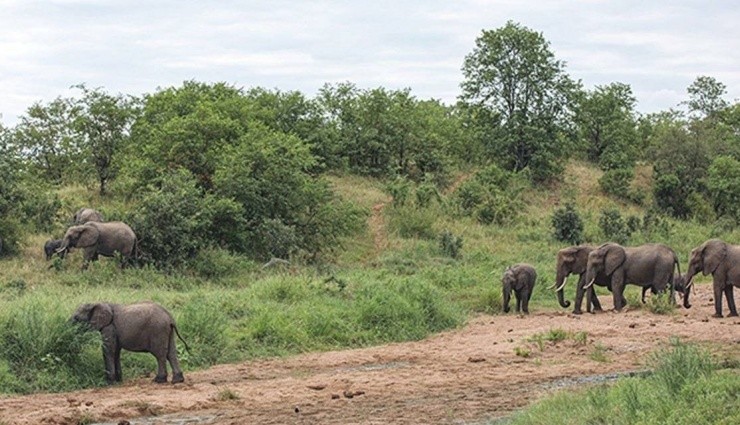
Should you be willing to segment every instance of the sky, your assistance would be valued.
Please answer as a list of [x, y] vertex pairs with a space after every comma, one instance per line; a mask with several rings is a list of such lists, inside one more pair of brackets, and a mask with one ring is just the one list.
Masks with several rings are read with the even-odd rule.
[[113, 93], [139, 95], [178, 85], [184, 81], [225, 82], [241, 88], [261, 87], [286, 91], [297, 90], [312, 98], [325, 83], [352, 82], [360, 88], [408, 89], [419, 99], [435, 98], [450, 105], [456, 101], [462, 79], [461, 66], [483, 30], [496, 30], [510, 20], [543, 34], [556, 58], [566, 63], [566, 72], [588, 89], [614, 82], [629, 83], [637, 100], [637, 110], [643, 114], [674, 108], [687, 99], [686, 88], [699, 76], [708, 75], [727, 85], [727, 101], [740, 101], [740, 4], [735, 0], [623, 0], [611, 1], [589, 0], [413, 0], [340, 1], [336, 0], [224, 0], [178, 1], [138, 0], [0, 0], [0, 123], [12, 127], [32, 104], [80, 94], [70, 87], [81, 83]]

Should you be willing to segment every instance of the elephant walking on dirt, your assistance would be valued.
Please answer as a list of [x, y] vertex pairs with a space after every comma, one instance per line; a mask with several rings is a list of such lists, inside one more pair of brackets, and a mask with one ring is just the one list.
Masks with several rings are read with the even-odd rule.
[[508, 268], [505, 271], [502, 279], [503, 289], [503, 308], [506, 313], [510, 312], [509, 305], [511, 293], [513, 290], [516, 298], [516, 313], [522, 312], [528, 315], [528, 304], [531, 297], [536, 280], [537, 275], [534, 267], [528, 264], [521, 263]]
[[[562, 308], [568, 308], [570, 305], [570, 301], [564, 299], [564, 289], [567, 279], [570, 274], [575, 274], [579, 275], [579, 279], [576, 285], [576, 290], [573, 314], [582, 314], [581, 307], [585, 291], [587, 262], [589, 253], [595, 249], [594, 247], [585, 245], [580, 245], [561, 249], [558, 253], [556, 259], [556, 280], [558, 301]], [[611, 292], [611, 282], [602, 272], [598, 272], [594, 284], [605, 287]], [[601, 311], [602, 307], [597, 297], [593, 296], [586, 307], [588, 312], [595, 311]]]
[[169, 361], [173, 373], [172, 383], [184, 382], [184, 377], [178, 361], [175, 339], [175, 334], [189, 349], [177, 330], [174, 319], [169, 312], [160, 305], [150, 302], [144, 302], [136, 304], [124, 305], [106, 303], [86, 304], [80, 305], [71, 318], [72, 322], [85, 324], [101, 333], [103, 340], [103, 354], [106, 371], [106, 377], [109, 383], [122, 381], [120, 358], [122, 348], [134, 352], [149, 352], [157, 359], [158, 369], [154, 382], [161, 383], [167, 382], [167, 371], [166, 362]]
[[684, 307], [689, 308], [689, 295], [693, 277], [700, 271], [705, 275], [712, 274], [713, 278], [713, 291], [715, 307], [715, 313], [713, 317], [722, 317], [722, 303], [723, 293], [726, 298], [730, 312], [729, 316], [738, 316], [733, 291], [733, 286], [740, 288], [740, 245], [732, 245], [718, 239], [710, 239], [692, 250], [689, 257], [689, 266], [685, 278], [684, 299]]
[[674, 283], [673, 285], [674, 267], [678, 269], [678, 273], [680, 276], [680, 268], [678, 258], [674, 251], [668, 246], [661, 244], [646, 244], [636, 247], [624, 247], [615, 243], [605, 243], [589, 253], [586, 276], [586, 288], [589, 292], [587, 298], [591, 298], [593, 289], [591, 287], [597, 278], [598, 273], [603, 273], [610, 283], [613, 295], [615, 310], [621, 310], [626, 304], [623, 294], [626, 284], [634, 284], [643, 287], [643, 294], [646, 289], [652, 289], [659, 293], [669, 288], [673, 300]]
[[[123, 257], [123, 261], [129, 260], [136, 255], [137, 242], [135, 233], [129, 226], [122, 222], [109, 222], [105, 223], [89, 222], [83, 225], [71, 226], [66, 232], [62, 240], [62, 246], [56, 251], [61, 253], [71, 248], [82, 248], [84, 253], [83, 260], [83, 270], [90, 261], [97, 261], [99, 254], [111, 258], [118, 253]], [[125, 262], [120, 265], [125, 266]]]

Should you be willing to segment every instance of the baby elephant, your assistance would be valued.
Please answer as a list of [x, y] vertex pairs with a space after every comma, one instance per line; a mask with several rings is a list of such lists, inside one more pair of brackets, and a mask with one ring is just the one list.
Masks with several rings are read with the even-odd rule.
[[59, 257], [63, 259], [65, 256], [67, 251], [63, 250], [56, 252], [61, 248], [63, 240], [59, 239], [51, 240], [47, 240], [44, 246], [44, 250], [47, 261], [51, 259], [54, 254], [57, 253]]
[[175, 333], [189, 351], [187, 344], [180, 336], [171, 314], [160, 305], [150, 302], [143, 302], [129, 305], [123, 305], [106, 303], [84, 304], [79, 307], [71, 318], [73, 322], [85, 324], [101, 333], [103, 340], [103, 355], [106, 371], [106, 376], [109, 383], [122, 380], [120, 359], [121, 349], [137, 352], [149, 352], [156, 357], [159, 369], [153, 382], [162, 383], [167, 382], [167, 374], [166, 361], [169, 361], [173, 374], [172, 383], [184, 382], [182, 370], [180, 369], [175, 342]]
[[513, 290], [516, 298], [516, 313], [522, 312], [528, 315], [528, 305], [536, 280], [537, 275], [533, 266], [524, 263], [520, 263], [510, 267], [504, 272], [502, 280], [503, 286], [503, 306], [504, 312], [509, 313], [509, 304], [511, 291]]

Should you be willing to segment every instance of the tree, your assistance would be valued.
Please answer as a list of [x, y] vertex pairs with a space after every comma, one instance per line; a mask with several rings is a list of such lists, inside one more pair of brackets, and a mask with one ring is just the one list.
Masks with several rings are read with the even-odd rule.
[[78, 112], [72, 125], [81, 139], [81, 144], [95, 169], [101, 195], [105, 195], [108, 182], [116, 176], [119, 166], [116, 160], [129, 138], [130, 129], [137, 115], [137, 99], [119, 94], [115, 96], [108, 94], [99, 88], [89, 89], [83, 84], [76, 87], [82, 90], [82, 98], [77, 101]]
[[477, 40], [473, 52], [466, 56], [464, 63], [461, 101], [467, 103], [469, 107], [482, 110], [474, 116], [484, 120], [472, 123], [477, 126], [490, 127], [491, 131], [479, 132], [490, 138], [484, 142], [493, 158], [506, 154], [504, 167], [516, 171], [531, 168], [533, 179], [544, 180], [557, 175], [562, 171], [562, 161], [558, 160], [568, 152], [565, 146], [570, 135], [573, 115], [572, 98], [578, 85], [566, 75], [564, 63], [556, 59], [543, 35], [510, 21], [505, 26], [493, 31], [484, 31]]
[[720, 156], [714, 159], [714, 160], [709, 168], [707, 181], [708, 191], [713, 201], [714, 209], [718, 216], [726, 215], [732, 218], [737, 222], [740, 222], [740, 161], [728, 156]]
[[721, 97], [727, 94], [726, 86], [721, 82], [712, 77], [706, 76], [699, 76], [694, 81], [687, 89], [690, 99], [686, 102], [690, 112], [708, 118], [713, 117], [720, 111], [728, 106], [728, 103]]
[[629, 85], [617, 82], [604, 86], [598, 86], [592, 91], [585, 93], [579, 107], [577, 119], [581, 137], [585, 144], [589, 160], [598, 163], [602, 169], [606, 171], [618, 168], [630, 168], [634, 165], [637, 154], [636, 150], [638, 142], [637, 126], [634, 109], [636, 100]]
[[44, 180], [54, 183], [60, 183], [65, 175], [79, 171], [84, 161], [79, 141], [71, 125], [79, 113], [79, 107], [70, 99], [59, 97], [45, 105], [39, 102], [28, 108], [26, 115], [22, 116], [12, 136], [13, 143], [20, 148], [32, 167]]

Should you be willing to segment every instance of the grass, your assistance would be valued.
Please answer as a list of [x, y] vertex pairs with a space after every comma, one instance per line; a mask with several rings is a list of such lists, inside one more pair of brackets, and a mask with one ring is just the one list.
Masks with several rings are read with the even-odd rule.
[[515, 425], [542, 424], [650, 424], [731, 424], [740, 423], [740, 411], [738, 407], [738, 395], [740, 391], [740, 371], [736, 369], [719, 370], [709, 353], [695, 346], [673, 341], [669, 347], [656, 353], [652, 361], [653, 373], [646, 377], [623, 378], [612, 384], [603, 384], [584, 390], [574, 391], [563, 391], [538, 402], [513, 416], [504, 423]]
[[[569, 165], [563, 183], [550, 189], [526, 189], [525, 208], [516, 222], [509, 226], [484, 226], [469, 218], [458, 216], [445, 201], [420, 214], [394, 211], [382, 182], [350, 176], [331, 176], [332, 187], [343, 196], [370, 210], [376, 205], [387, 204], [380, 212], [386, 241], [379, 250], [374, 244], [376, 230], [369, 226], [357, 237], [342, 242], [335, 260], [316, 266], [293, 264], [288, 268], [262, 269], [260, 264], [215, 248], [201, 254], [188, 274], [168, 274], [149, 268], [119, 270], [110, 259], [102, 259], [81, 273], [81, 252], [74, 252], [50, 268], [41, 251], [45, 240], [59, 233], [27, 235], [19, 256], [0, 259], [0, 393], [27, 393], [70, 390], [104, 385], [99, 334], [77, 332], [65, 323], [79, 303], [99, 301], [122, 303], [150, 300], [161, 303], [172, 312], [191, 351], [178, 344], [185, 372], [215, 364], [257, 358], [421, 339], [433, 333], [463, 325], [470, 315], [501, 313], [501, 275], [507, 266], [524, 261], [535, 266], [538, 276], [530, 303], [530, 311], [560, 310], [554, 293], [546, 288], [555, 281], [554, 257], [565, 244], [552, 240], [551, 213], [565, 197], [573, 197], [584, 220], [586, 242], [598, 243], [602, 240], [597, 224], [599, 208], [618, 207], [627, 214], [642, 214], [641, 208], [604, 197], [598, 191], [595, 168], [575, 163]], [[708, 238], [718, 236], [728, 240], [740, 240], [740, 229], [716, 235], [709, 225], [669, 220], [665, 231], [651, 234], [636, 233], [629, 244], [659, 241], [673, 247], [685, 262], [690, 250]], [[82, 201], [98, 205], [107, 217], [115, 217], [118, 200], [88, 195], [89, 189], [77, 185], [61, 190], [62, 203], [72, 209]], [[123, 379], [154, 374], [155, 362], [148, 354], [123, 353]], [[441, 250], [437, 237], [444, 229], [465, 241], [456, 260]], [[561, 330], [554, 329], [540, 337], [542, 342], [563, 340]], [[639, 297], [640, 288], [628, 285], [626, 295], [629, 300]], [[585, 346], [586, 333], [565, 336]], [[574, 300], [573, 278], [565, 290], [566, 299]], [[697, 284], [709, 281], [697, 276]], [[596, 359], [606, 355], [595, 350]]]

